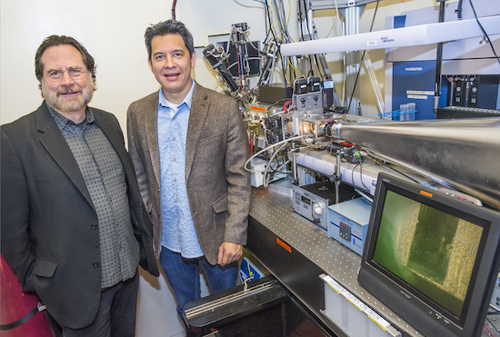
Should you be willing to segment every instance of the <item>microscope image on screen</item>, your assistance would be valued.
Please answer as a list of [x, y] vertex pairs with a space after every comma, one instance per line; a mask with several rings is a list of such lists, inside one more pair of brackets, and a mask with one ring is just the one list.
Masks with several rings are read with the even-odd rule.
[[382, 215], [379, 232], [374, 254], [374, 260], [382, 266], [398, 276], [402, 282], [410, 284], [426, 296], [431, 298], [450, 312], [459, 317], [463, 308], [483, 231], [482, 227], [388, 190]]

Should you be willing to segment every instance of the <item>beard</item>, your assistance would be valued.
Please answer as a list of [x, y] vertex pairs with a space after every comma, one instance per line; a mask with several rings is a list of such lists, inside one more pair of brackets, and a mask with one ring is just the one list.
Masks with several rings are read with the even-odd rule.
[[[66, 112], [74, 112], [79, 110], [85, 107], [91, 100], [93, 96], [93, 87], [90, 82], [87, 86], [82, 88], [77, 85], [73, 85], [68, 87], [63, 87], [56, 91], [47, 90], [42, 84], [42, 93], [48, 105], [57, 111]], [[71, 98], [64, 95], [68, 93], [79, 93]]]

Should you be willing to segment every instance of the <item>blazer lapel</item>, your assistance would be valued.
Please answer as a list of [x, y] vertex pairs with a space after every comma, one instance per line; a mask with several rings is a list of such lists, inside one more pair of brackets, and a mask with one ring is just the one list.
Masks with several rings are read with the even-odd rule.
[[56, 162], [85, 198], [90, 205], [94, 208], [93, 203], [78, 165], [63, 135], [57, 126], [44, 103], [36, 112], [37, 118], [37, 127], [39, 132], [43, 133], [40, 138], [40, 141], [49, 154]]
[[201, 87], [195, 82], [195, 87], [191, 106], [186, 142], [185, 169], [186, 182], [188, 180], [199, 140], [208, 112], [208, 97]]
[[[157, 117], [159, 97], [159, 90], [156, 95], [152, 95], [150, 100], [144, 108], [143, 114], [144, 118], [144, 127], [147, 146], [149, 150], [154, 173], [156, 178], [157, 186], [161, 186], [161, 178], [160, 161], [158, 140]], [[140, 126], [139, 130], [143, 128]]]

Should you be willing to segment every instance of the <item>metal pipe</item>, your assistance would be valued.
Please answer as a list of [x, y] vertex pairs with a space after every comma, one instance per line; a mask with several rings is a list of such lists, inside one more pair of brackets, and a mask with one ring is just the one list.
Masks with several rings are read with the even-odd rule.
[[298, 185], [298, 171], [296, 158], [298, 149], [296, 149], [296, 146], [293, 142], [292, 145], [292, 170], [293, 178], [292, 183]]
[[377, 157], [402, 166], [442, 184], [473, 196], [496, 207], [500, 207], [500, 176], [497, 171], [500, 165], [500, 119], [495, 117], [451, 120], [431, 120], [408, 122], [390, 122], [349, 124], [345, 123], [336, 125], [335, 130], [336, 137], [353, 143]]
[[335, 204], [338, 204], [339, 202], [339, 187], [341, 179], [341, 151], [337, 151], [336, 160], [336, 167], [335, 194]]

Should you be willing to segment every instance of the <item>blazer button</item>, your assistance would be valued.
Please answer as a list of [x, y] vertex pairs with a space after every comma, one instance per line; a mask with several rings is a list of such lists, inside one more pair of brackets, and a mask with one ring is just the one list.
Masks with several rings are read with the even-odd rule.
[[98, 229], [97, 228], [97, 224], [95, 223], [94, 223], [91, 225], [91, 229], [94, 230]]
[[100, 262], [96, 261], [93, 263], [93, 267], [95, 268], [99, 267], [99, 263]]

